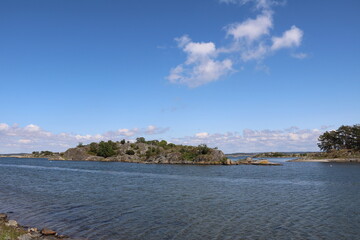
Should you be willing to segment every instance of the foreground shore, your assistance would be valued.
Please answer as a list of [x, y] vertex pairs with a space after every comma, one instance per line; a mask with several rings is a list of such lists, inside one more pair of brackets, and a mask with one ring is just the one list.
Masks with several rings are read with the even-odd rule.
[[62, 235], [50, 229], [44, 228], [40, 230], [36, 228], [29, 227], [20, 225], [14, 220], [8, 220], [6, 213], [0, 213], [0, 240], [81, 240], [77, 239], [71, 238], [65, 235]]

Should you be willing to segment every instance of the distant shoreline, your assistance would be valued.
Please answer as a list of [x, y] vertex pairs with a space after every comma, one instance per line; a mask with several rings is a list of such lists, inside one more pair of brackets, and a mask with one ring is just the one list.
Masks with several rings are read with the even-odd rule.
[[300, 158], [296, 159], [286, 161], [288, 162], [318, 162], [335, 163], [360, 163], [360, 159], [358, 158], [347, 158], [349, 159], [343, 158], [337, 158], [319, 159], [311, 159]]

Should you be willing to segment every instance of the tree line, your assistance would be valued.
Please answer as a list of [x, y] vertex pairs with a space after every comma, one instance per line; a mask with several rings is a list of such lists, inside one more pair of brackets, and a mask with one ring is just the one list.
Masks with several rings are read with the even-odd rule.
[[336, 130], [331, 131], [327, 131], [321, 135], [319, 136], [318, 141], [319, 141], [318, 146], [322, 151], [331, 152], [329, 151], [347, 149], [351, 150], [360, 151], [360, 124], [355, 124], [357, 125], [350, 126], [346, 126], [344, 125], [340, 127]]

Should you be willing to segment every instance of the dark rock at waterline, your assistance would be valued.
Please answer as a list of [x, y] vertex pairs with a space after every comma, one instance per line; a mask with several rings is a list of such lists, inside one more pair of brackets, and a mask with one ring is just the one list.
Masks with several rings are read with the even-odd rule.
[[45, 235], [46, 236], [51, 235], [55, 235], [56, 233], [56, 232], [50, 229], [44, 228], [41, 230], [41, 234]]
[[7, 221], [7, 215], [4, 213], [0, 213], [0, 223], [2, 223], [6, 221]]
[[[37, 228], [33, 228], [19, 225], [16, 220], [8, 220], [7, 218], [7, 214], [3, 213], [0, 213], [0, 240], [3, 233], [5, 236], [9, 236], [14, 233], [18, 236], [17, 240], [65, 240], [63, 239], [72, 240], [76, 240], [74, 239], [69, 237], [65, 235], [62, 235], [58, 234], [53, 230], [46, 228], [44, 228], [39, 232]], [[5, 238], [6, 240], [10, 239], [14, 239], [12, 238]]]

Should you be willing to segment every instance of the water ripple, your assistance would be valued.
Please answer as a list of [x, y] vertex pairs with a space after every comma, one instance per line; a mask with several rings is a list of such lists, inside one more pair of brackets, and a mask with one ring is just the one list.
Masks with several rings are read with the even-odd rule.
[[151, 165], [119, 163], [77, 162], [53, 162], [37, 159], [0, 159], [0, 169], [2, 176], [0, 180], [0, 212], [8, 212], [21, 223], [37, 227], [50, 227], [64, 234], [96, 240], [137, 239], [141, 240], [164, 239], [311, 239], [356, 239], [360, 234], [360, 165], [335, 164], [331, 168], [326, 164], [285, 163], [283, 167], [233, 166], [192, 166], [170, 165]]

